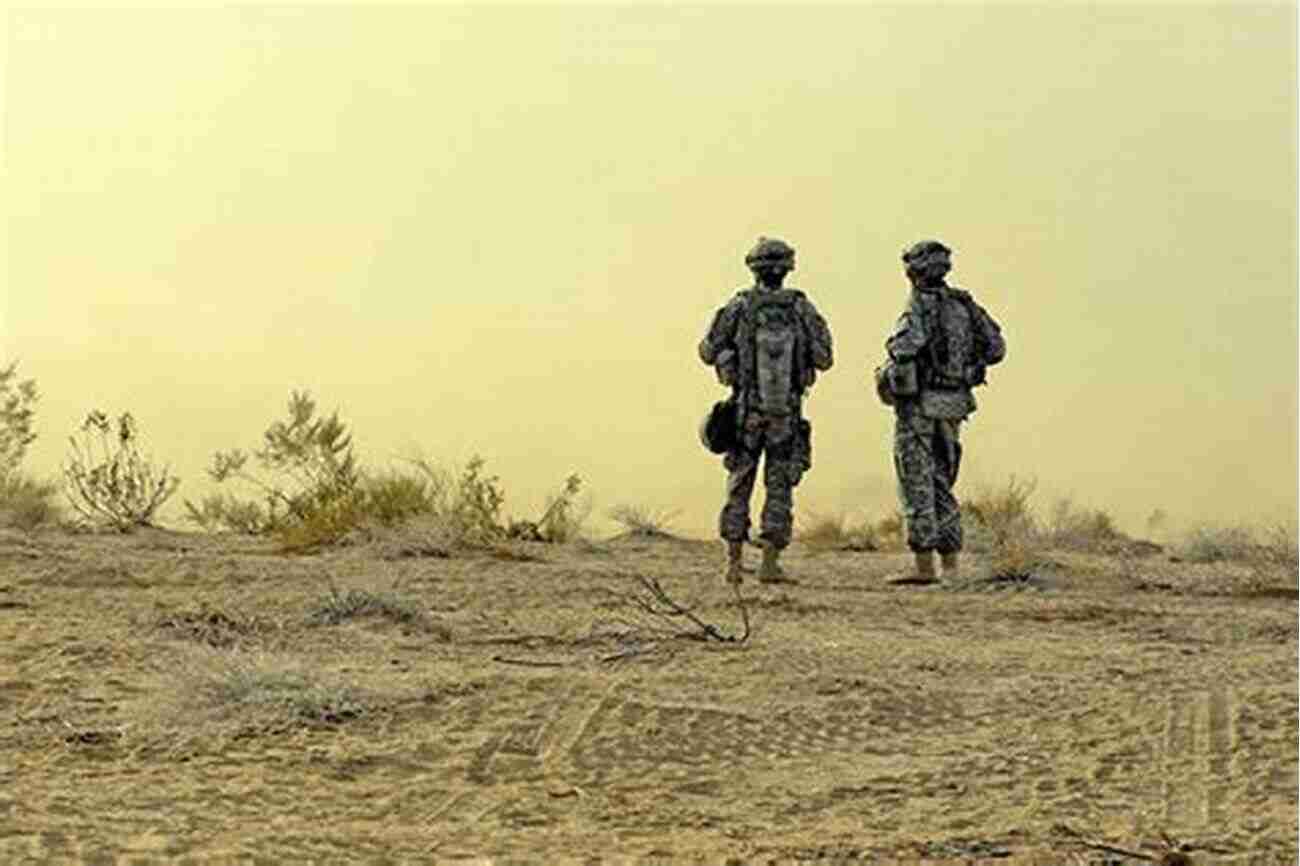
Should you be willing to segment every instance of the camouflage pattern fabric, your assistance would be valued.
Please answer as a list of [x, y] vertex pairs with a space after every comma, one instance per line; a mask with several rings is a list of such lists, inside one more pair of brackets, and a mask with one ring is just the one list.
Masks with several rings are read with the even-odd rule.
[[[792, 531], [793, 489], [811, 465], [811, 431], [801, 412], [804, 391], [815, 382], [817, 372], [829, 369], [833, 362], [832, 338], [826, 321], [801, 291], [784, 288], [772, 290], [753, 288], [740, 291], [715, 314], [698, 350], [701, 361], [715, 368], [719, 382], [732, 388], [738, 407], [738, 447], [723, 457], [728, 474], [726, 500], [719, 518], [719, 536], [728, 541], [746, 541], [751, 525], [749, 503], [757, 476], [758, 463], [763, 460], [766, 497], [761, 518], [761, 537], [780, 549], [789, 545]], [[756, 295], [771, 291], [787, 297], [800, 324], [788, 413], [766, 414], [755, 410], [759, 404], [754, 362], [753, 329], [748, 312]]]
[[969, 393], [970, 387], [984, 383], [984, 368], [1004, 360], [1006, 349], [1000, 326], [965, 292], [946, 285], [933, 290], [913, 289], [908, 304], [885, 346], [893, 361], [919, 361], [924, 371], [921, 382], [923, 389], [947, 391], [958, 390]]
[[914, 552], [937, 551], [942, 554], [961, 551], [963, 541], [959, 506], [953, 492], [960, 466], [961, 448], [959, 437], [960, 420], [930, 418], [923, 415], [918, 401], [908, 401], [895, 411], [894, 458], [898, 482], [898, 493], [906, 522], [908, 547]]
[[[704, 363], [715, 368], [719, 381], [725, 385], [750, 391], [756, 383], [739, 381], [751, 377], [752, 363], [741, 363], [752, 358], [753, 347], [747, 344], [745, 331], [749, 326], [746, 315], [752, 296], [763, 290], [747, 289], [737, 292], [727, 304], [717, 311], [699, 347], [699, 356]], [[817, 372], [829, 369], [833, 362], [832, 338], [826, 321], [803, 293], [793, 289], [784, 288], [776, 291], [791, 294], [796, 314], [802, 325], [803, 335], [796, 367], [801, 381], [796, 383], [796, 391], [801, 392], [815, 382]]]
[[953, 492], [961, 462], [960, 425], [977, 407], [971, 388], [985, 382], [985, 367], [1001, 362], [1007, 349], [997, 322], [965, 292], [943, 284], [927, 288], [913, 288], [908, 304], [886, 344], [892, 362], [915, 362], [919, 367], [920, 394], [895, 400], [894, 456], [900, 501], [907, 523], [909, 548], [915, 552], [955, 553], [962, 548], [962, 535], [959, 506]]
[[806, 468], [798, 422], [793, 416], [771, 417], [753, 412], [747, 420], [740, 447], [724, 456], [724, 466], [728, 471], [725, 502], [719, 518], [719, 536], [728, 541], [748, 540], [751, 526], [750, 501], [757, 475], [759, 460], [763, 459], [765, 499], [762, 511], [760, 537], [779, 549], [789, 546], [793, 528], [793, 489], [799, 482]]

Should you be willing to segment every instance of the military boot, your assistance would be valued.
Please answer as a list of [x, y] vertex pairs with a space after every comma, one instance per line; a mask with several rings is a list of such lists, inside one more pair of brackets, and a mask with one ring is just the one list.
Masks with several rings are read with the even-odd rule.
[[765, 540], [762, 544], [763, 548], [763, 557], [758, 576], [761, 583], [788, 583], [792, 584], [797, 582], [786, 575], [778, 562], [781, 551], [777, 546]]
[[938, 582], [932, 552], [915, 552], [914, 557], [915, 567], [913, 571], [908, 572], [889, 578], [889, 583], [899, 585], [930, 585]]
[[742, 572], [743, 542], [728, 541], [727, 546], [727, 558], [726, 579], [728, 583], [737, 584], [742, 582]]
[[941, 554], [940, 558], [943, 572], [943, 577], [948, 580], [956, 579], [960, 577], [960, 560], [959, 555], [956, 551]]

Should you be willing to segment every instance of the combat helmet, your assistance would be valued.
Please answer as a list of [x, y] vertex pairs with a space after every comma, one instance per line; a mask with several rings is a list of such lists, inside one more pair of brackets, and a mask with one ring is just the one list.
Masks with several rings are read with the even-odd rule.
[[795, 250], [788, 243], [776, 238], [760, 237], [755, 245], [747, 254], [745, 258], [746, 265], [752, 270], [764, 265], [781, 265], [790, 270], [794, 270]]
[[952, 250], [940, 241], [932, 239], [928, 239], [917, 242], [902, 252], [902, 259], [908, 273], [916, 273], [929, 268], [941, 269], [942, 273], [947, 273], [951, 268], [951, 256]]

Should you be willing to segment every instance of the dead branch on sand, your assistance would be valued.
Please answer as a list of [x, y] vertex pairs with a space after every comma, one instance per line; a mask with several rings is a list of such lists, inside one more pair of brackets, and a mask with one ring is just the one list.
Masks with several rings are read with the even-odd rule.
[[1188, 852], [1198, 849], [1214, 853], [1231, 853], [1214, 847], [1181, 842], [1162, 831], [1161, 836], [1162, 850], [1151, 852], [1134, 851], [1092, 840], [1068, 825], [1061, 823], [1052, 828], [1058, 834], [1064, 836], [1089, 849], [1128, 857], [1163, 866], [1195, 866]]
[[736, 584], [731, 585], [736, 605], [740, 613], [742, 630], [739, 635], [727, 633], [718, 626], [699, 617], [692, 609], [673, 599], [656, 578], [638, 574], [634, 576], [637, 586], [634, 590], [615, 594], [617, 605], [629, 613], [611, 618], [608, 622], [615, 627], [615, 635], [625, 649], [601, 658], [602, 662], [613, 662], [647, 653], [669, 640], [689, 640], [737, 645], [743, 645], [750, 638], [751, 630], [748, 605]]

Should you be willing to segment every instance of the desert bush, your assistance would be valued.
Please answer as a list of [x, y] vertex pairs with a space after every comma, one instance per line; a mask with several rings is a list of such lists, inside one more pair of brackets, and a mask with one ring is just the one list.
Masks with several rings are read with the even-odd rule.
[[566, 480], [559, 493], [548, 496], [546, 506], [539, 521], [521, 520], [512, 520], [507, 528], [507, 536], [512, 539], [553, 543], [564, 543], [578, 539], [590, 511], [590, 500], [578, 503], [577, 495], [581, 488], [581, 478], [573, 473]]
[[824, 515], [812, 515], [797, 534], [798, 540], [816, 550], [854, 551], [867, 552], [879, 550], [880, 546], [876, 539], [874, 527], [869, 523], [850, 525], [846, 516], [841, 514], [836, 516]]
[[1043, 539], [1048, 546], [1058, 549], [1099, 553], [1112, 552], [1118, 546], [1131, 540], [1117, 529], [1111, 516], [1103, 510], [1077, 509], [1069, 498], [1057, 500], [1043, 528]]
[[960, 502], [964, 519], [965, 546], [969, 551], [989, 554], [991, 575], [1000, 578], [1023, 578], [1031, 575], [1042, 560], [1047, 544], [1043, 530], [1030, 504], [1036, 487], [1036, 481], [1020, 479], [1012, 475], [1004, 486], [985, 486]]
[[361, 478], [352, 448], [351, 437], [336, 411], [328, 417], [317, 417], [315, 401], [305, 392], [292, 391], [289, 399], [286, 419], [273, 422], [263, 433], [263, 447], [252, 454], [263, 472], [257, 475], [248, 468], [250, 454], [239, 449], [215, 453], [209, 475], [218, 485], [236, 479], [260, 491], [262, 501], [239, 499], [233, 496], [209, 496], [196, 505], [186, 500], [187, 517], [207, 530], [224, 529], [257, 534], [284, 530], [312, 517], [325, 527], [333, 527], [346, 508], [339, 508], [340, 502], [352, 502]]
[[1297, 535], [1295, 527], [1279, 524], [1261, 530], [1242, 525], [1222, 525], [1202, 524], [1192, 528], [1176, 547], [1175, 553], [1182, 560], [1195, 563], [1240, 563], [1260, 569], [1280, 569], [1294, 572], [1297, 567]]
[[0, 476], [0, 526], [29, 531], [59, 522], [62, 512], [58, 505], [59, 486], [56, 482], [36, 480], [23, 475], [20, 469]]
[[362, 505], [366, 518], [384, 526], [397, 525], [420, 515], [436, 513], [439, 490], [426, 476], [402, 473], [392, 469], [373, 475], [366, 474], [362, 483]]
[[1300, 544], [1296, 525], [1276, 524], [1265, 530], [1257, 552], [1257, 558], [1264, 565], [1277, 567], [1295, 575], [1300, 567]]
[[895, 511], [879, 519], [874, 523], [869, 525], [870, 533], [880, 551], [896, 552], [906, 550], [906, 525], [904, 516], [900, 510]]
[[214, 493], [203, 498], [197, 506], [187, 499], [184, 503], [188, 519], [206, 531], [213, 532], [225, 530], [243, 534], [256, 535], [268, 531], [272, 526], [266, 509], [256, 501], [242, 500], [230, 494]]
[[1256, 553], [1257, 543], [1254, 532], [1247, 526], [1227, 526], [1202, 524], [1190, 529], [1177, 549], [1178, 556], [1185, 561], [1196, 563], [1234, 562], [1246, 562]]
[[608, 515], [613, 521], [623, 527], [625, 535], [639, 537], [657, 537], [662, 538], [672, 536], [667, 528], [676, 517], [679, 512], [654, 509], [639, 505], [622, 504], [611, 508]]
[[293, 727], [332, 724], [366, 715], [384, 703], [371, 692], [353, 683], [308, 669], [288, 658], [260, 652], [251, 653], [217, 650], [202, 651], [196, 646], [185, 663], [174, 668], [171, 695], [175, 705], [171, 714], [182, 726], [191, 727], [207, 722], [232, 723], [242, 729], [282, 730]]
[[17, 380], [17, 361], [0, 369], [0, 526], [29, 531], [58, 521], [61, 515], [57, 500], [59, 487], [56, 482], [35, 479], [23, 473], [22, 464], [28, 448], [37, 437], [33, 429], [35, 405], [39, 398], [34, 380]]
[[448, 490], [450, 499], [445, 502], [440, 514], [452, 529], [454, 538], [460, 543], [483, 544], [499, 540], [505, 533], [500, 512], [505, 499], [498, 477], [484, 475], [485, 460], [475, 455], [467, 464], [455, 485]]
[[1036, 482], [1032, 480], [1021, 480], [1013, 475], [1004, 487], [985, 486], [970, 497], [962, 500], [961, 507], [963, 514], [971, 518], [977, 529], [982, 529], [987, 533], [991, 548], [1004, 547], [1013, 542], [1024, 542], [1038, 534], [1037, 522], [1029, 503], [1036, 488]]
[[336, 625], [353, 620], [375, 617], [422, 631], [435, 633], [444, 639], [450, 639], [450, 630], [430, 617], [427, 611], [410, 599], [404, 598], [393, 592], [379, 592], [362, 589], [353, 589], [342, 591], [332, 585], [329, 593], [318, 602], [307, 618], [312, 625]]
[[106, 413], [96, 410], [88, 414], [80, 429], [80, 441], [76, 435], [70, 437], [71, 453], [64, 467], [65, 492], [74, 509], [93, 524], [107, 525], [124, 532], [140, 526], [151, 526], [158, 510], [176, 490], [180, 480], [170, 475], [168, 466], [159, 467], [140, 452], [138, 426], [130, 413], [122, 413], [114, 422]]
[[36, 439], [33, 429], [34, 407], [39, 398], [35, 382], [31, 379], [19, 381], [17, 377], [17, 361], [0, 369], [0, 478], [17, 472], [31, 443]]
[[275, 529], [274, 533], [282, 550], [288, 552], [307, 552], [338, 543], [367, 523], [363, 491], [353, 491], [306, 502], [297, 518], [287, 521]]
[[259, 615], [249, 615], [212, 606], [205, 602], [201, 602], [195, 607], [161, 612], [153, 624], [157, 629], [175, 638], [191, 641], [213, 647], [230, 647], [242, 642], [268, 636], [281, 630], [279, 623]]

